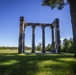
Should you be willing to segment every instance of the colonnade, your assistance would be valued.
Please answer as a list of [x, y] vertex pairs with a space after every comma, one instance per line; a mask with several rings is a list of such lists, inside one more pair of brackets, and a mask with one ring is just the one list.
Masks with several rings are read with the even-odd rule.
[[[19, 44], [18, 53], [24, 53], [25, 41], [26, 41], [25, 38], [25, 30], [26, 26], [31, 26], [32, 28], [32, 51], [30, 52], [35, 53], [35, 27], [37, 26], [41, 26], [42, 30], [42, 53], [46, 53], [45, 48], [45, 27], [50, 27], [52, 34], [52, 52], [56, 53], [54, 52], [58, 51], [56, 52], [60, 53], [60, 34], [59, 23], [59, 19], [55, 19], [53, 23], [51, 24], [46, 24], [42, 23], [44, 24], [38, 23], [25, 23], [24, 18], [25, 17], [20, 17], [20, 26], [19, 39]], [[54, 42], [56, 42], [56, 47], [55, 49]], [[25, 48], [25, 50], [26, 50], [26, 49]]]

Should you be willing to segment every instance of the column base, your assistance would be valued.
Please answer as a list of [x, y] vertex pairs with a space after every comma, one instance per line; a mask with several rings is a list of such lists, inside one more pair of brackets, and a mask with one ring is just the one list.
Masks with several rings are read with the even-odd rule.
[[35, 51], [30, 52], [33, 53], [35, 53]]
[[45, 53], [45, 51], [42, 51], [42, 53]]

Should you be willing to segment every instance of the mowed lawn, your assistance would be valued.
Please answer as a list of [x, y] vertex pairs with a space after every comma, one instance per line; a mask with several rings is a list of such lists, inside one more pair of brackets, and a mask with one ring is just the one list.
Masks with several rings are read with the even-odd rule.
[[73, 54], [69, 54], [63, 53], [65, 54], [61, 53], [63, 54], [19, 54], [18, 55], [17, 50], [12, 50], [14, 51], [10, 50], [0, 50], [0, 75], [76, 75], [76, 60], [73, 56]]

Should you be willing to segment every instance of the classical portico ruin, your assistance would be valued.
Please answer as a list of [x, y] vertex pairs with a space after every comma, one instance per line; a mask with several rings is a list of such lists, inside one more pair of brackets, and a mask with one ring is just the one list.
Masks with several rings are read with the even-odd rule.
[[[32, 30], [32, 51], [30, 52], [35, 53], [35, 27], [37, 26], [41, 26], [42, 30], [42, 53], [46, 53], [45, 48], [45, 27], [50, 27], [52, 34], [51, 32], [52, 36], [52, 52], [57, 53], [55, 52], [60, 53], [60, 34], [59, 23], [59, 19], [56, 18], [52, 24], [38, 23], [27, 23], [24, 21], [24, 17], [20, 17], [20, 26], [19, 39], [19, 44], [18, 53], [24, 53], [25, 41], [26, 41], [25, 38], [26, 38], [25, 35], [25, 30], [26, 26], [31, 26]], [[56, 44], [56, 49], [54, 45], [54, 44], [54, 40]], [[50, 41], [50, 43], [51, 43], [51, 42]], [[25, 50], [26, 50], [26, 49], [25, 48]]]

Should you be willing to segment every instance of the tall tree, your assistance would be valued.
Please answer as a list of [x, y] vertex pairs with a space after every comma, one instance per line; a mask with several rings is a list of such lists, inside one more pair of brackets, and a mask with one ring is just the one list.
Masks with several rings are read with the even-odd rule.
[[52, 51], [51, 45], [49, 43], [46, 47], [46, 51]]
[[73, 35], [74, 47], [75, 55], [74, 55], [76, 58], [76, 0], [41, 0], [43, 1], [42, 5], [44, 6], [48, 6], [52, 8], [52, 9], [55, 8], [59, 9], [60, 10], [66, 5], [69, 3], [70, 9], [71, 19], [72, 25]]
[[63, 40], [63, 45], [64, 45], [63, 49], [65, 52], [69, 52], [68, 51], [71, 46], [71, 43], [72, 41], [66, 38]]
[[41, 51], [41, 48], [42, 44], [40, 43], [38, 43], [37, 48], [38, 51]]

